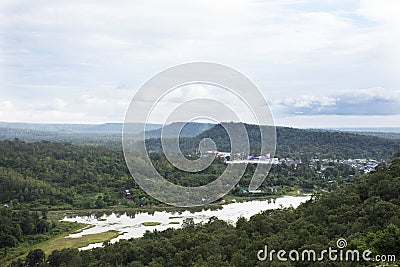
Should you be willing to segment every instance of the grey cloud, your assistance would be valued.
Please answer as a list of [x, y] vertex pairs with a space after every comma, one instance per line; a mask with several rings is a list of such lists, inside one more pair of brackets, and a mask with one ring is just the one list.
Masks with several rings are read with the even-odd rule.
[[373, 88], [371, 89], [366, 89], [343, 91], [327, 96], [300, 96], [297, 98], [290, 98], [280, 99], [274, 102], [274, 106], [283, 113], [291, 115], [396, 115], [400, 114], [400, 90], [392, 90], [380, 88]]

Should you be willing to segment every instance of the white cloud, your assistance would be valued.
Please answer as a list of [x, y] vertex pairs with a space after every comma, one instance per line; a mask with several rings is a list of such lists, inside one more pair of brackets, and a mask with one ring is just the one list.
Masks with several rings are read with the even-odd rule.
[[85, 105], [85, 104], [92, 105], [97, 105], [106, 104], [107, 102], [107, 100], [103, 98], [98, 97], [93, 95], [84, 95], [80, 97], [79, 102]]
[[[186, 108], [183, 108], [185, 114], [181, 116], [174, 116], [182, 118], [189, 115], [193, 118], [202, 114], [209, 114], [208, 111], [212, 110], [214, 115], [213, 119], [216, 121], [235, 121], [239, 120], [256, 123], [256, 120], [252, 112], [247, 106], [244, 101], [228, 90], [217, 86], [198, 83], [200, 84], [192, 84], [179, 87], [172, 90], [161, 99], [154, 108], [149, 119], [152, 122], [163, 122], [167, 120], [168, 116], [174, 113], [176, 108], [182, 108], [182, 104], [186, 105]], [[216, 102], [206, 102], [212, 100]], [[196, 102], [192, 100], [198, 100]]]
[[14, 106], [12, 102], [10, 101], [4, 101], [0, 102], [0, 116], [6, 113], [11, 111]]
[[[373, 87], [400, 88], [400, 62], [399, 5], [397, 0], [312, 1], [308, 0], [262, 1], [253, 0], [225, 1], [126, 1], [111, 2], [95, 1], [76, 1], [56, 2], [48, 0], [38, 2], [5, 0], [0, 3], [1, 38], [0, 47], [1, 99], [8, 99], [13, 102], [15, 113], [26, 112], [26, 119], [19, 117], [23, 121], [29, 121], [35, 106], [37, 112], [59, 111], [59, 114], [43, 116], [43, 120], [58, 120], [67, 122], [71, 120], [94, 121], [121, 121], [127, 104], [135, 91], [148, 78], [167, 67], [189, 61], [212, 61], [229, 65], [239, 69], [254, 79], [264, 93], [274, 103], [282, 102], [280, 106], [295, 106], [297, 112], [307, 113], [313, 110], [323, 112], [344, 103], [339, 94], [319, 92], [323, 87], [327, 90], [353, 88], [369, 88]], [[205, 92], [193, 89], [186, 94], [171, 96], [170, 101], [176, 103], [188, 97], [203, 97]], [[14, 114], [1, 112], [0, 120], [11, 120]], [[235, 106], [234, 99], [224, 98], [227, 104]], [[219, 97], [214, 91], [209, 97]], [[292, 95], [304, 95], [296, 100]], [[393, 113], [394, 107], [390, 106], [388, 113]], [[32, 110], [25, 110], [32, 103]], [[361, 97], [369, 97], [366, 92]]]
[[400, 2], [396, 0], [382, 0], [378, 1], [372, 0], [365, 0], [361, 1], [361, 5], [357, 12], [359, 14], [371, 20], [378, 22], [383, 22], [387, 26], [395, 28], [400, 28], [400, 19], [399, 15], [400, 11]]

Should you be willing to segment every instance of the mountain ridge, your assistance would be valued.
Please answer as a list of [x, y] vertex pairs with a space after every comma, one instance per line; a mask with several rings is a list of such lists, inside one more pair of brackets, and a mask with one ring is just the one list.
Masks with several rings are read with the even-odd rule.
[[[362, 133], [342, 132], [321, 129], [317, 130], [311, 129], [302, 129], [286, 127], [276, 127], [277, 135], [277, 146], [276, 155], [282, 157], [301, 157], [305, 155], [309, 157], [352, 158], [356, 157], [363, 158], [386, 159], [391, 157], [395, 150], [400, 149], [400, 139], [389, 139], [384, 136], [378, 137]], [[93, 125], [67, 125], [72, 131], [67, 132], [65, 124], [47, 125], [40, 127], [44, 124], [35, 124], [28, 129], [22, 127], [33, 124], [15, 123], [0, 123], [0, 140], [12, 140], [16, 138], [30, 142], [34, 142], [43, 140], [47, 141], [64, 142], [80, 145], [90, 145], [121, 149], [121, 137], [122, 123]], [[221, 127], [217, 125], [198, 134], [199, 128], [212, 126], [205, 124], [191, 123], [188, 129], [192, 127], [192, 134], [198, 135], [191, 137], [182, 130], [180, 138], [182, 151], [190, 154], [195, 152], [200, 141], [204, 138], [212, 138], [218, 145], [218, 151], [229, 151], [229, 137], [221, 131]], [[160, 141], [158, 137], [162, 130], [156, 124], [150, 126], [155, 128], [147, 132], [150, 138], [146, 142], [150, 151], [160, 152], [161, 146]], [[257, 125], [246, 124], [251, 141], [252, 151], [256, 155], [260, 145], [260, 134]], [[176, 130], [183, 123], [178, 123], [165, 127], [167, 135], [169, 127]], [[139, 125], [136, 130], [138, 135], [143, 129], [143, 125]]]

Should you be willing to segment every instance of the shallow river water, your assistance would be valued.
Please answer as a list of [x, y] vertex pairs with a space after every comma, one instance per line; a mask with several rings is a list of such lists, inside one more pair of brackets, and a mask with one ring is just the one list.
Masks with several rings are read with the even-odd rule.
[[[141, 237], [147, 230], [152, 231], [156, 229], [162, 231], [168, 228], [180, 228], [184, 220], [192, 217], [195, 223], [207, 222], [211, 217], [215, 217], [233, 224], [241, 217], [248, 219], [252, 216], [264, 210], [275, 209], [282, 207], [291, 207], [295, 208], [304, 202], [310, 199], [310, 196], [285, 196], [279, 198], [267, 200], [256, 200], [245, 202], [232, 203], [223, 205], [221, 209], [213, 210], [203, 210], [198, 212], [184, 211], [158, 211], [150, 213], [146, 212], [139, 212], [132, 216], [125, 214], [119, 214], [113, 213], [109, 215], [104, 214], [100, 217], [94, 215], [86, 216], [75, 216], [62, 218], [62, 221], [78, 222], [90, 225], [78, 233], [69, 235], [65, 238], [75, 238], [83, 235], [100, 233], [112, 230], [118, 231], [121, 234], [109, 242], [113, 243], [123, 239], [127, 239]], [[102, 246], [103, 243], [95, 243], [79, 249], [83, 250]], [[143, 226], [144, 222], [157, 222], [161, 224], [154, 226]]]

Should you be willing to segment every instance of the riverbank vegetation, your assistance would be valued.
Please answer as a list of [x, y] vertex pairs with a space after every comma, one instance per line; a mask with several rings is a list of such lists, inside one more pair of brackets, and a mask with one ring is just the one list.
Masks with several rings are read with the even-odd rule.
[[156, 226], [162, 224], [159, 222], [143, 222], [142, 224], [145, 226]]

